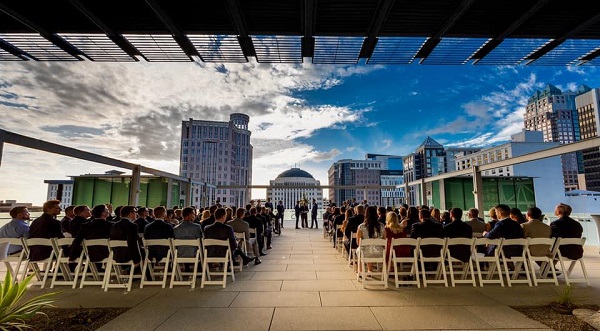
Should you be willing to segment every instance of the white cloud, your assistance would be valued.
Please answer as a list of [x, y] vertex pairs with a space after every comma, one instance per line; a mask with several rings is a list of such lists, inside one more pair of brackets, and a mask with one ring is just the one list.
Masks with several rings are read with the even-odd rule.
[[[311, 146], [294, 142], [299, 138], [309, 137], [322, 128], [342, 128], [352, 123], [364, 125], [363, 113], [370, 110], [369, 106], [361, 108], [351, 105], [308, 104], [303, 100], [293, 96], [295, 91], [328, 89], [343, 83], [345, 78], [355, 75], [363, 75], [382, 68], [378, 66], [318, 66], [307, 63], [300, 65], [230, 64], [221, 65], [209, 64], [197, 65], [174, 63], [163, 64], [153, 63], [54, 63], [30, 61], [26, 63], [0, 63], [0, 112], [2, 116], [1, 128], [45, 140], [177, 173], [178, 165], [181, 121], [189, 118], [224, 121], [232, 112], [242, 112], [251, 116], [252, 143], [262, 140], [291, 142], [280, 152], [286, 157], [297, 154], [301, 157], [278, 160], [277, 156], [255, 159], [254, 184], [264, 184], [266, 180], [258, 175], [261, 165], [274, 164], [289, 166], [291, 162], [320, 162], [337, 157], [341, 152], [336, 149], [320, 151]], [[51, 166], [45, 166], [43, 157], [37, 166], [53, 170], [45, 173], [46, 179], [61, 179], [65, 174], [76, 175], [87, 170], [85, 166], [68, 168], [55, 163]], [[10, 166], [20, 157], [5, 157], [0, 172], [3, 177], [17, 178], [25, 174], [25, 167]], [[27, 189], [45, 192], [45, 188], [38, 178], [28, 180]], [[4, 185], [0, 188], [0, 200], [18, 196], [15, 190], [8, 191]], [[255, 154], [269, 155], [268, 145], [256, 144]], [[109, 171], [100, 165], [95, 172]]]

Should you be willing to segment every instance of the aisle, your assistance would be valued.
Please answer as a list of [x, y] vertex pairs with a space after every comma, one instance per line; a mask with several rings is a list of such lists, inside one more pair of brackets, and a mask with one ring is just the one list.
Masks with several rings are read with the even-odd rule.
[[322, 230], [300, 229], [290, 229], [286, 227], [282, 235], [274, 239], [273, 248], [258, 266], [251, 264], [241, 273], [236, 274], [236, 281], [228, 283], [227, 288], [213, 287], [191, 291], [185, 288], [159, 290], [155, 289], [137, 289], [126, 295], [112, 293], [108, 295], [123, 297], [141, 295], [146, 291], [154, 292], [132, 309], [105, 326], [102, 330], [174, 330], [342, 330], [465, 329], [548, 329], [542, 325], [507, 307], [508, 303], [519, 297], [523, 304], [544, 303], [554, 296], [554, 286], [530, 289], [526, 287], [504, 288], [488, 287], [484, 289], [465, 286], [458, 288], [430, 287], [426, 289], [406, 288], [375, 289], [363, 290], [347, 263], [322, 235]]

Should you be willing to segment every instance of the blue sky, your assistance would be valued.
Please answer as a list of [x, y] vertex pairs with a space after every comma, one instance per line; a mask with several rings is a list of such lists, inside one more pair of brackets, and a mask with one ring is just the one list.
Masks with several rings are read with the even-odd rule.
[[[501, 143], [522, 128], [524, 108], [530, 95], [547, 84], [553, 84], [564, 90], [573, 89], [582, 84], [600, 88], [600, 82], [595, 67], [525, 67], [400, 65], [396, 66], [358, 65], [354, 66], [302, 65], [229, 64], [221, 65], [185, 63], [166, 64], [148, 63], [0, 63], [0, 127], [7, 130], [173, 172], [178, 172], [180, 121], [187, 119], [227, 120], [231, 112], [249, 113], [254, 149], [253, 184], [264, 184], [296, 163], [327, 184], [327, 170], [334, 161], [344, 158], [363, 158], [366, 153], [406, 154], [412, 151], [429, 135], [444, 145], [479, 146]], [[44, 179], [62, 179], [69, 175], [104, 172], [110, 168], [6, 145], [0, 169], [0, 200], [11, 199], [41, 203], [45, 198]], [[256, 197], [264, 196], [264, 191], [255, 191]]]

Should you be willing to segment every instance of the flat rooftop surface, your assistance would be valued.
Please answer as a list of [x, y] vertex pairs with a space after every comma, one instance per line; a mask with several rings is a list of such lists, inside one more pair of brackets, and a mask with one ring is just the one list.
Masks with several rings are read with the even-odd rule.
[[[551, 330], [545, 326], [508, 307], [511, 306], [542, 305], [554, 300], [564, 287], [564, 280], [559, 276], [561, 287], [546, 283], [534, 288], [521, 283], [509, 287], [487, 284], [483, 288], [459, 283], [456, 288], [435, 284], [426, 288], [404, 287], [396, 289], [391, 282], [388, 290], [380, 286], [370, 286], [365, 290], [356, 279], [356, 275], [328, 240], [323, 238], [323, 229], [293, 229], [292, 222], [288, 225], [280, 236], [274, 236], [273, 247], [256, 267], [252, 262], [241, 272], [236, 273], [236, 282], [229, 280], [226, 289], [213, 285], [200, 289], [200, 279], [192, 292], [188, 286], [179, 286], [173, 289], [163, 289], [158, 286], [150, 286], [140, 289], [138, 280], [129, 293], [115, 288], [105, 292], [97, 286], [89, 286], [81, 289], [59, 286], [54, 289], [59, 291], [55, 305], [62, 308], [73, 307], [131, 307], [129, 310], [104, 326], [102, 330], [344, 330]], [[598, 304], [600, 300], [600, 256], [597, 247], [586, 247], [586, 265], [590, 279], [591, 288], [582, 283], [573, 285], [574, 302], [578, 304]], [[28, 294], [33, 295], [51, 291], [34, 286]]]

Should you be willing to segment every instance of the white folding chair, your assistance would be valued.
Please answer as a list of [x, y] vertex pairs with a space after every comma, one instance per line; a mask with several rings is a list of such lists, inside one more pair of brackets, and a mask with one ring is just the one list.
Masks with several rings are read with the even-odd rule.
[[[352, 248], [352, 244], [355, 239], [356, 241], [356, 232], [351, 232], [351, 236], [349, 239], [349, 244], [348, 261], [348, 265], [353, 267], [353, 271], [358, 271], [358, 268], [356, 268], [357, 264], [357, 259], [356, 248]], [[343, 243], [342, 244], [342, 249], [346, 250], [343, 244]]]
[[[387, 262], [385, 259], [387, 244], [387, 240], [375, 238], [360, 239], [359, 249], [357, 251], [357, 259], [360, 270], [357, 279], [362, 280], [363, 288], [366, 288], [367, 284], [374, 284], [383, 285], [388, 289], [388, 284], [387, 277], [388, 273]], [[381, 266], [380, 271], [368, 271], [367, 263], [378, 264], [372, 268], [378, 267], [379, 263]], [[374, 252], [381, 251], [381, 254], [376, 256], [370, 256], [369, 252]], [[382, 277], [379, 281], [373, 279], [376, 276]], [[371, 278], [371, 280], [367, 280], [367, 276]]]
[[[419, 245], [419, 257], [422, 275], [423, 284], [426, 288], [428, 283], [435, 283], [444, 284], [447, 288], [448, 286], [445, 264], [446, 239], [438, 238], [421, 238]], [[440, 246], [439, 256], [425, 257], [422, 250], [428, 246]], [[437, 263], [437, 267], [435, 271], [431, 270], [431, 271], [426, 270], [425, 263]], [[427, 275], [435, 275], [435, 279], [428, 279]]]
[[[206, 285], [221, 285], [224, 289], [226, 286], [227, 278], [228, 274], [232, 277], [232, 281], [235, 281], [235, 276], [233, 270], [233, 263], [232, 254], [228, 240], [204, 239], [203, 242], [204, 253], [203, 258], [203, 267], [202, 272], [201, 289]], [[221, 257], [208, 257], [208, 247], [225, 247], [225, 256]], [[209, 268], [209, 263], [223, 264], [223, 272], [211, 272]], [[222, 280], [211, 280], [211, 276], [216, 275], [222, 276]], [[227, 271], [229, 267], [231, 267], [231, 271]]]
[[[234, 232], [235, 237], [238, 242], [239, 247], [241, 247], [242, 252], [247, 255], [247, 249], [246, 245], [247, 241], [245, 237], [245, 233], [243, 232]], [[239, 269], [240, 272], [243, 271], [243, 260], [239, 255], [236, 262], [239, 262], [233, 267]]]
[[[76, 288], [80, 268], [82, 263], [80, 258], [76, 259], [75, 261], [69, 261], [69, 256], [66, 256], [63, 250], [63, 246], [71, 246], [73, 241], [72, 237], [67, 238], [53, 238], [52, 242], [55, 256], [57, 256], [56, 263], [51, 282], [50, 288], [54, 288], [55, 285], [68, 285], [73, 287], [71, 288]], [[74, 263], [76, 266], [75, 273], [72, 273], [70, 269], [70, 262]], [[62, 280], [57, 279], [58, 275], [62, 277]]]
[[[529, 270], [528, 259], [526, 254], [527, 250], [527, 239], [523, 238], [511, 239], [504, 238], [502, 251], [500, 253], [500, 258], [503, 264], [508, 286], [511, 287], [513, 283], [525, 283], [532, 287], [532, 284]], [[505, 251], [509, 246], [515, 248], [520, 246], [522, 250], [521, 254], [507, 257]], [[527, 279], [519, 279], [522, 267], [524, 272]], [[512, 264], [513, 267], [512, 274], [508, 264]]]
[[[107, 291], [111, 288], [125, 288], [129, 292], [131, 289], [134, 276], [135, 263], [131, 260], [123, 262], [117, 262], [114, 258], [114, 252], [115, 248], [128, 248], [128, 242], [125, 240], [109, 240], [108, 244], [110, 250], [106, 269], [104, 291]], [[123, 269], [124, 265], [129, 267], [129, 275], [125, 274]], [[111, 282], [112, 277], [114, 274], [116, 282]], [[145, 278], [144, 273], [140, 277]]]
[[[503, 238], [494, 239], [482, 238], [476, 238], [473, 250], [472, 250], [480, 286], [482, 286], [487, 283], [497, 283], [504, 287], [504, 283], [500, 261], [500, 251], [502, 247]], [[494, 256], [487, 256], [483, 253], [480, 253], [476, 250], [480, 247], [486, 248], [490, 245], [495, 245]], [[494, 274], [498, 274], [498, 279], [494, 279]], [[486, 266], [487, 266], [487, 270], [482, 270]], [[484, 280], [483, 275], [487, 275]]]
[[334, 236], [335, 240], [335, 246], [338, 251], [342, 254], [342, 257], [344, 257], [344, 252], [345, 250], [343, 244], [343, 240], [344, 236], [343, 235], [341, 236], [338, 235], [338, 232], [341, 232], [342, 225], [336, 225], [335, 228], [333, 236]]
[[[390, 253], [388, 262], [388, 266], [394, 268], [394, 277], [395, 285], [397, 288], [401, 285], [417, 285], [418, 289], [420, 286], [418, 260], [419, 244], [420, 238], [415, 239], [413, 238], [398, 238], [391, 241]], [[411, 246], [412, 256], [406, 257], [400, 257], [396, 255], [395, 246]], [[404, 264], [408, 264], [410, 271], [403, 271]]]
[[[534, 286], [538, 286], [539, 283], [553, 283], [557, 286], [559, 285], [553, 259], [556, 253], [555, 252], [555, 246], [556, 238], [528, 238], [527, 256], [529, 263], [532, 280]], [[539, 248], [546, 253], [544, 255], [532, 253], [532, 249]], [[548, 278], [548, 271], [552, 271], [552, 278]], [[535, 265], [539, 266], [536, 271]]]
[[[446, 260], [448, 264], [451, 284], [453, 288], [458, 283], [471, 284], [475, 287], [477, 287], [472, 257], [475, 243], [475, 238], [447, 238], [446, 256]], [[470, 254], [469, 255], [469, 261], [465, 262], [452, 256], [451, 249], [454, 246], [465, 246], [469, 247]], [[455, 271], [453, 266], [457, 263], [461, 265], [461, 270]], [[456, 279], [456, 273], [460, 274], [460, 279]], [[471, 278], [467, 279], [470, 273]]]
[[[583, 247], [587, 238], [583, 238], [558, 238], [556, 242], [557, 249], [555, 258], [560, 263], [562, 272], [565, 278], [565, 282], [569, 285], [576, 282], [585, 282], [590, 287], [586, 268], [582, 257], [574, 260], [569, 258], [562, 255], [560, 249], [561, 246], [572, 245], [579, 245]], [[579, 262], [583, 273], [583, 278], [573, 278], [571, 274], [577, 262]], [[565, 267], [565, 262], [571, 262], [567, 270]]]
[[[141, 289], [146, 285], [160, 285], [165, 289], [168, 279], [169, 267], [171, 260], [172, 252], [171, 239], [142, 239], [145, 251], [145, 256], [142, 267], [140, 286]], [[150, 259], [150, 249], [153, 247], [163, 247], [167, 249], [166, 256], [160, 261], [156, 261], [156, 259]], [[147, 272], [151, 276], [151, 280], [146, 280], [146, 276]], [[162, 275], [157, 272], [157, 270], [162, 268]], [[158, 279], [160, 275], [160, 279]]]
[[[32, 285], [40, 285], [43, 290], [49, 274], [55, 260], [54, 257], [55, 257], [53, 248], [52, 239], [42, 238], [30, 238], [23, 240], [27, 247], [27, 251], [30, 252], [32, 246], [45, 246], [50, 248], [50, 254], [47, 258], [37, 261], [31, 260], [31, 254], [30, 254], [26, 264], [24, 273], [26, 273], [29, 268], [32, 268], [36, 276], [37, 281], [29, 283]], [[42, 265], [42, 268], [39, 266]]]
[[[99, 285], [104, 289], [106, 274], [106, 270], [104, 271], [98, 270], [97, 264], [104, 266], [105, 270], [108, 262], [108, 257], [103, 259], [99, 261], [94, 261], [90, 258], [89, 249], [92, 247], [98, 246], [105, 247], [106, 250], [110, 252], [109, 247], [108, 239], [93, 239], [89, 240], [83, 240], [82, 245], [83, 249], [79, 259], [83, 262], [83, 272], [81, 278], [80, 284], [80, 288], [82, 288], [86, 285]], [[91, 280], [88, 280], [88, 272], [91, 272]]]
[[[191, 286], [191, 289], [195, 289], [197, 275], [198, 265], [202, 261], [201, 254], [203, 252], [200, 239], [172, 239], [173, 263], [173, 269], [170, 282], [170, 289], [175, 285], [187, 285]], [[186, 248], [194, 249], [195, 251], [194, 255], [190, 257], [184, 256], [180, 256], [181, 254], [179, 248]], [[191, 272], [185, 272], [181, 271], [180, 266], [182, 264], [192, 264], [193, 268]], [[189, 277], [189, 280], [185, 281], [185, 277]]]
[[[22, 266], [27, 266], [27, 246], [23, 242], [25, 238], [0, 238], [0, 262], [4, 262], [8, 272], [10, 273], [14, 282], [18, 281], [20, 271]], [[20, 246], [23, 248], [21, 250], [10, 255], [8, 255], [8, 251], [11, 246]], [[16, 263], [16, 267], [14, 269], [12, 265], [14, 263]], [[25, 269], [24, 275], [27, 269]]]

